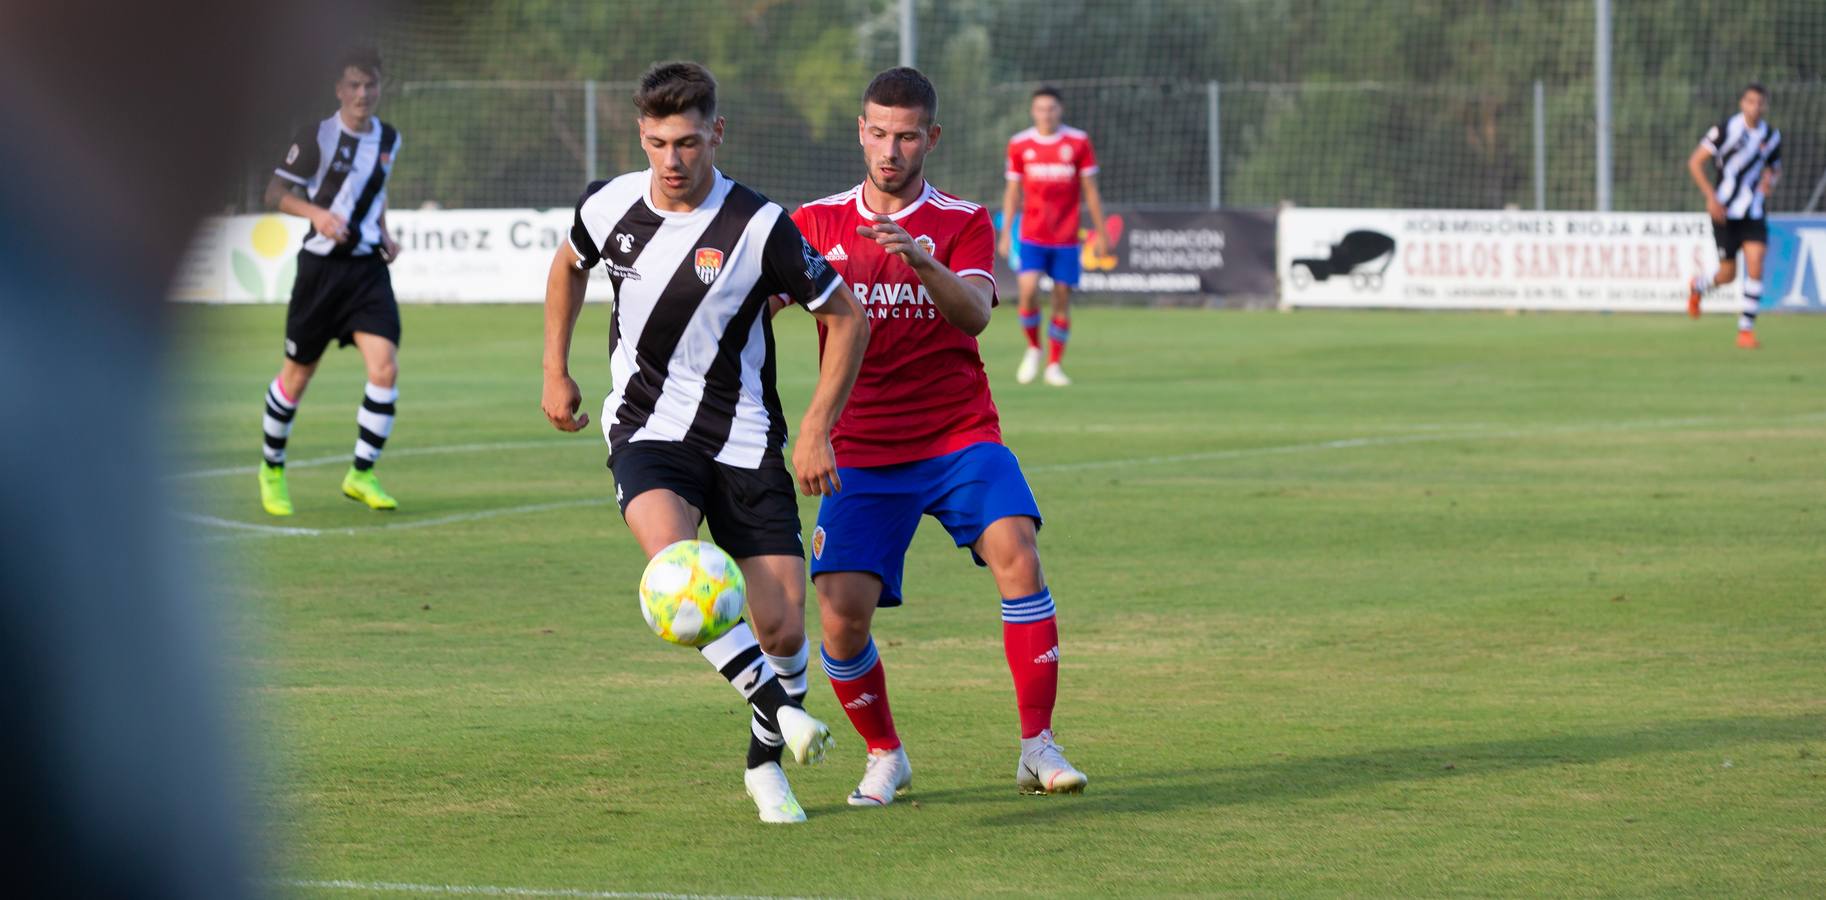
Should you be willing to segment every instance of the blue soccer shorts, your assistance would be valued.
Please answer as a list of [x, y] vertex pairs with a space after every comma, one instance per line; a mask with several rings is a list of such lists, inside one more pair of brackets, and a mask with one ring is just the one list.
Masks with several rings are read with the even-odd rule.
[[[884, 466], [856, 468], [839, 467], [842, 490], [823, 499], [813, 535], [810, 574], [857, 571], [873, 573], [882, 579], [881, 607], [901, 605], [905, 555], [922, 516], [931, 515], [941, 523], [958, 547], [971, 547], [993, 521], [1010, 516], [1028, 516], [1041, 525], [1038, 505], [1013, 453], [1000, 443], [982, 442], [936, 458]], [[978, 566], [985, 564], [972, 553]]]
[[1055, 246], [1037, 244], [1022, 240], [1018, 246], [1019, 272], [1043, 272], [1056, 282], [1074, 288], [1079, 284], [1081, 263], [1079, 245]]

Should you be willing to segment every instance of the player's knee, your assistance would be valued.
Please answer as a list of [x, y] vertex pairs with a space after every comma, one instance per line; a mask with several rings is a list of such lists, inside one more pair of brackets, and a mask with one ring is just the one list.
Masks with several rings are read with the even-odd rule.
[[372, 363], [368, 367], [368, 376], [370, 383], [380, 387], [394, 387], [398, 376], [398, 369], [397, 362], [391, 358]]

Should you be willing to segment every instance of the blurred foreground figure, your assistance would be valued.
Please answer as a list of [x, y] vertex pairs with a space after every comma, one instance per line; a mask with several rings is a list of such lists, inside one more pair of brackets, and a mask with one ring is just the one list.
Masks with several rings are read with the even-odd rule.
[[9, 879], [21, 896], [230, 897], [261, 893], [254, 851], [258, 831], [247, 812], [220, 646], [203, 592], [211, 582], [174, 526], [160, 461], [173, 413], [159, 392], [168, 351], [166, 285], [185, 245], [245, 149], [240, 137], [251, 114], [290, 101], [277, 87], [303, 65], [323, 65], [336, 48], [322, 29], [344, 20], [340, 3], [289, 8], [215, 0], [167, 4], [0, 2], [0, 118], [9, 137], [0, 143], [0, 634], [0, 779], [6, 840], [23, 863]]

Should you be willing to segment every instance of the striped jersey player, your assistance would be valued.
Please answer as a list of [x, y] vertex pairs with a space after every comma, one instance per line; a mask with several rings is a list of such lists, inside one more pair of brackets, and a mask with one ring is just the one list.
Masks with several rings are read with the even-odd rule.
[[355, 50], [341, 58], [334, 90], [341, 106], [334, 115], [303, 128], [294, 136], [264, 194], [268, 207], [309, 220], [311, 227], [297, 256], [297, 268], [286, 316], [284, 354], [279, 372], [266, 390], [262, 460], [258, 475], [263, 509], [272, 516], [289, 516], [294, 512], [285, 475], [286, 447], [298, 405], [330, 342], [358, 347], [367, 369], [367, 382], [357, 415], [358, 433], [351, 466], [342, 482], [342, 494], [377, 510], [394, 510], [398, 504], [381, 486], [373, 470], [393, 426], [397, 399], [397, 350], [401, 335], [400, 318], [387, 267], [400, 249], [388, 232], [386, 184], [401, 145], [398, 131], [374, 116], [381, 97], [381, 58], [373, 50]]
[[869, 328], [849, 291], [778, 205], [715, 169], [715, 151], [725, 133], [711, 73], [696, 63], [664, 63], [647, 70], [635, 94], [640, 142], [652, 167], [590, 186], [579, 201], [569, 241], [557, 250], [547, 280], [543, 411], [559, 430], [578, 431], [589, 423], [567, 361], [590, 270], [605, 267], [615, 295], [610, 330], [611, 390], [602, 411], [617, 499], [628, 527], [649, 560], [670, 544], [697, 538], [701, 523], [740, 566], [747, 582], [748, 618], [701, 650], [704, 659], [741, 693], [752, 709], [744, 784], [765, 823], [802, 822], [805, 818], [780, 765], [785, 748], [803, 765], [818, 762], [830, 741], [829, 729], [802, 710], [809, 656], [804, 634], [805, 567], [793, 481], [783, 457], [788, 433], [775, 381], [775, 346], [769, 312], [770, 299], [784, 295], [808, 309], [832, 338], [795, 446], [794, 465], [804, 493], [817, 496], [840, 488], [829, 432], [853, 384]]
[[[824, 627], [822, 661], [838, 699], [870, 750], [863, 778], [847, 802], [859, 806], [885, 806], [910, 785], [911, 769], [891, 714], [885, 671], [870, 631], [876, 608], [902, 604], [904, 557], [921, 518], [930, 514], [992, 574], [1001, 596], [1004, 650], [1015, 684], [1021, 743], [1015, 782], [1023, 792], [1060, 793], [1081, 791], [1086, 781], [1052, 741], [1051, 718], [1058, 686], [1058, 635], [1052, 596], [1042, 575], [1036, 541], [1041, 512], [1013, 454], [1004, 446], [976, 338], [987, 326], [996, 298], [993, 227], [983, 207], [936, 190], [923, 177], [923, 160], [939, 140], [934, 86], [917, 70], [897, 67], [877, 75], [864, 94], [859, 130], [868, 169], [864, 181], [848, 191], [802, 206], [793, 217], [808, 241], [838, 270], [868, 312], [870, 337], [860, 376], [832, 435], [843, 489], [822, 499], [812, 542], [811, 571]], [[837, 336], [820, 327], [821, 348], [829, 355]]]
[[[1688, 173], [1702, 192], [1718, 250], [1717, 270], [1694, 277], [1688, 295], [1688, 315], [1698, 318], [1702, 298], [1716, 288], [1736, 280], [1736, 258], [1741, 249], [1746, 268], [1737, 340], [1737, 346], [1752, 350], [1759, 346], [1754, 330], [1763, 295], [1762, 275], [1767, 243], [1766, 201], [1781, 172], [1782, 135], [1766, 118], [1769, 94], [1761, 84], [1751, 83], [1740, 94], [1738, 112], [1708, 129], [1688, 159]], [[1707, 159], [1712, 161], [1716, 182], [1705, 172]]]

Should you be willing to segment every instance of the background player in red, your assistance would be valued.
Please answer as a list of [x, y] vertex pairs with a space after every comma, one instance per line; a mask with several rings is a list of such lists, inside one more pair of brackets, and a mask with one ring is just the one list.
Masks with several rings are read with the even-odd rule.
[[999, 253], [1007, 257], [1013, 244], [1016, 201], [1021, 201], [1019, 248], [1019, 316], [1029, 345], [1016, 372], [1019, 383], [1030, 383], [1040, 371], [1038, 288], [1042, 272], [1052, 278], [1052, 316], [1048, 332], [1050, 350], [1044, 374], [1047, 383], [1058, 387], [1071, 384], [1060, 366], [1070, 331], [1069, 298], [1080, 274], [1079, 209], [1081, 195], [1091, 214], [1090, 244], [1099, 255], [1107, 252], [1103, 210], [1095, 179], [1098, 167], [1091, 141], [1083, 131], [1062, 124], [1062, 104], [1055, 88], [1041, 87], [1032, 94], [1030, 112], [1035, 126], [1013, 135], [1009, 144]]
[[1005, 654], [1014, 679], [1022, 738], [1016, 785], [1026, 793], [1081, 792], [1087, 780], [1052, 743], [1051, 719], [1058, 683], [1058, 637], [1053, 600], [1043, 576], [1035, 537], [1042, 517], [1014, 456], [1001, 442], [998, 418], [975, 338], [987, 326], [996, 297], [993, 274], [994, 234], [986, 209], [935, 190], [923, 177], [923, 160], [939, 141], [936, 91], [918, 70], [895, 67], [876, 76], [864, 94], [858, 132], [868, 167], [865, 181], [848, 191], [804, 205], [793, 217], [804, 235], [847, 282], [868, 313], [871, 335], [855, 387], [831, 435], [843, 488], [823, 498], [813, 539], [811, 572], [819, 601], [824, 637], [823, 664], [841, 704], [870, 749], [865, 775], [848, 802], [858, 806], [886, 805], [910, 783], [910, 768], [890, 713], [884, 670], [870, 633], [876, 607], [900, 605], [905, 554], [922, 515], [932, 515], [992, 573], [1001, 595]]

